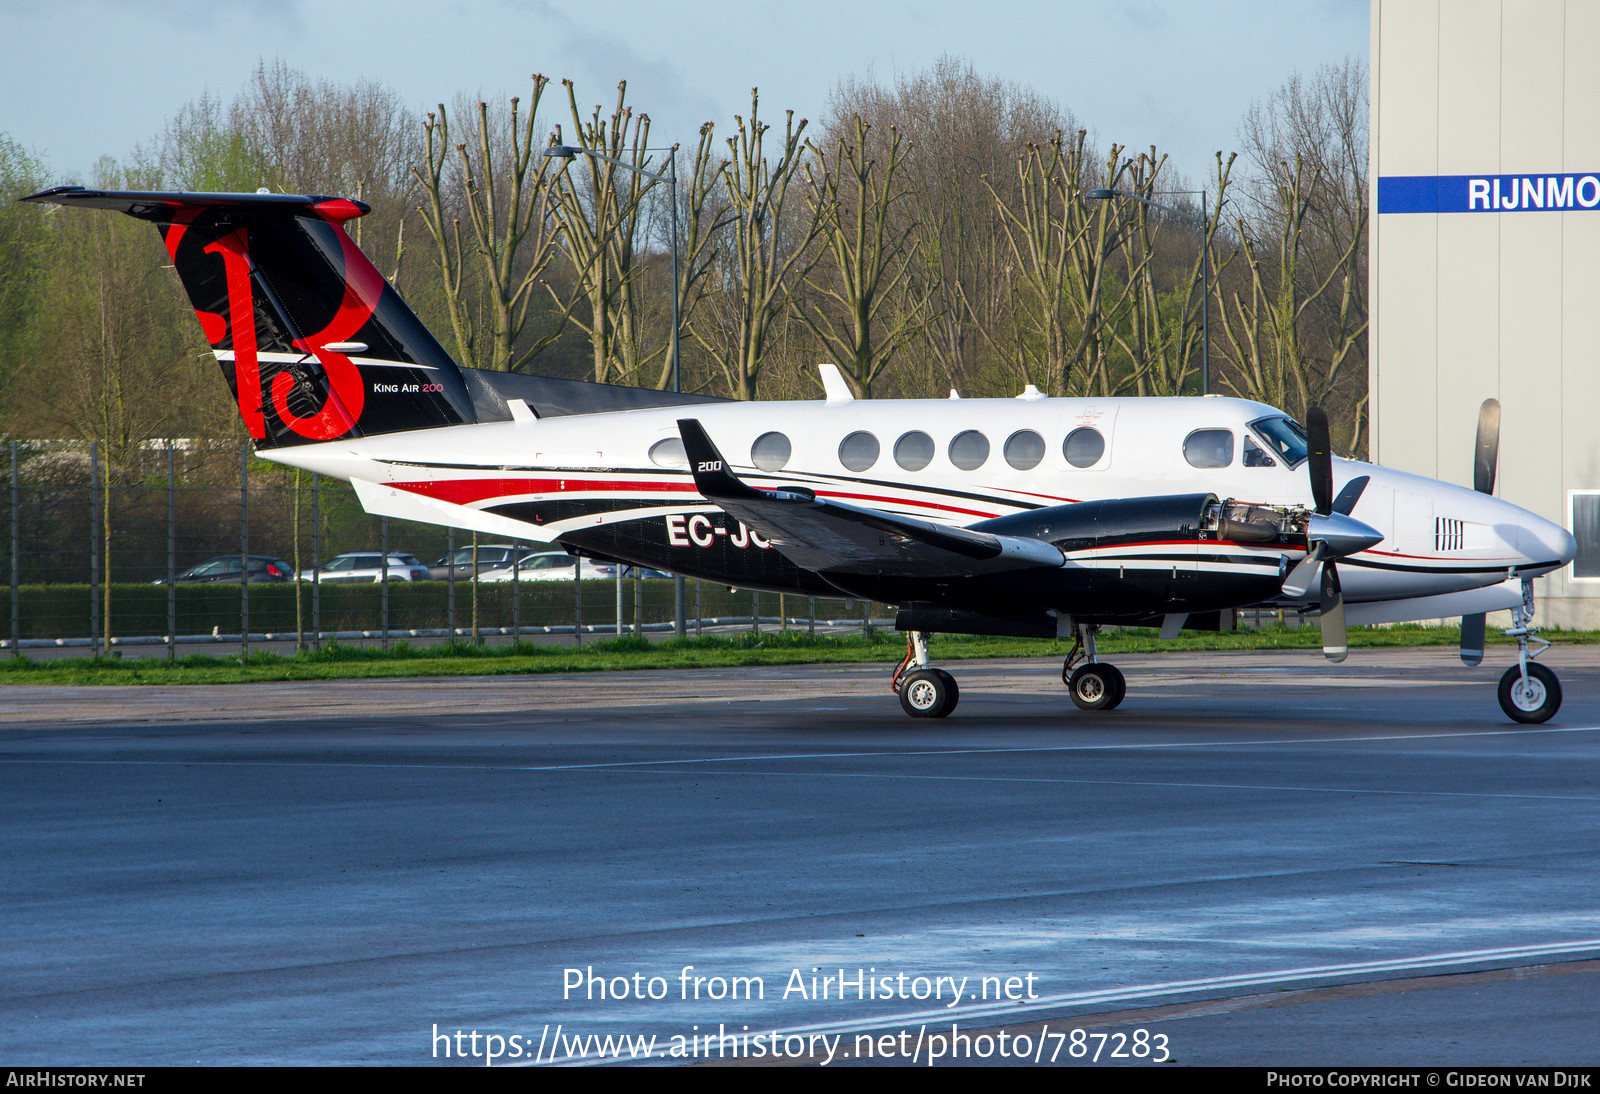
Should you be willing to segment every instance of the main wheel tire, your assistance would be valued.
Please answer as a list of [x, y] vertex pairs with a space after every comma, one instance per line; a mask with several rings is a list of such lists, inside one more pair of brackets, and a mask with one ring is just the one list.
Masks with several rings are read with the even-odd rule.
[[941, 669], [933, 669], [943, 679], [948, 689], [948, 700], [942, 712], [935, 716], [940, 717], [946, 717], [955, 710], [959, 700], [960, 694], [958, 685], [954, 677], [946, 671]]
[[1078, 708], [1087, 711], [1110, 710], [1120, 699], [1116, 681], [1117, 670], [1103, 664], [1086, 664], [1078, 668], [1071, 676], [1068, 686], [1071, 699]]
[[1525, 686], [1519, 667], [1513, 666], [1502, 676], [1498, 690], [1499, 703], [1508, 717], [1519, 723], [1535, 724], [1547, 721], [1559, 710], [1563, 696], [1556, 673], [1542, 665], [1530, 662], [1527, 666], [1527, 681]]
[[1126, 679], [1121, 670], [1110, 664], [1101, 663], [1100, 668], [1105, 671], [1114, 687], [1114, 693], [1111, 700], [1104, 709], [1108, 710], [1117, 708], [1122, 702], [1126, 695], [1127, 688]]
[[907, 674], [902, 680], [899, 692], [902, 709], [913, 718], [940, 718], [946, 716], [954, 707], [958, 694], [955, 689], [953, 677], [941, 670], [921, 669]]

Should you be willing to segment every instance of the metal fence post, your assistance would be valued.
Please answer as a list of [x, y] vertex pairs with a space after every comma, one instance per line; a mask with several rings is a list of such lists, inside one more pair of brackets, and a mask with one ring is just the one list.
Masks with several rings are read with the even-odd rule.
[[14, 658], [20, 659], [20, 618], [19, 549], [20, 541], [18, 463], [17, 441], [13, 440], [10, 444], [11, 541], [10, 577], [11, 589], [11, 622], [12, 650]]
[[623, 582], [622, 568], [619, 564], [615, 572], [615, 635], [620, 638], [624, 632]]
[[247, 442], [241, 446], [240, 514], [241, 588], [240, 608], [241, 612], [241, 627], [242, 659], [247, 660], [249, 651], [249, 557], [248, 534], [248, 465], [251, 445]]
[[314, 648], [320, 650], [321, 629], [320, 612], [320, 476], [313, 471], [312, 478], [312, 622]]
[[480, 629], [478, 572], [479, 568], [479, 536], [476, 529], [472, 534], [472, 551], [471, 560], [472, 564], [471, 583], [471, 637], [473, 645], [481, 645], [482, 641]]
[[752, 631], [756, 632], [760, 632], [759, 596], [759, 592], [752, 589]]
[[455, 580], [455, 529], [452, 525], [447, 531], [447, 553], [446, 560], [448, 595], [447, 614], [448, 632], [448, 642], [453, 643], [456, 637], [456, 603]]
[[100, 484], [99, 475], [99, 442], [91, 442], [90, 453], [90, 535], [89, 539], [90, 553], [91, 585], [90, 623], [91, 655], [97, 659], [100, 655], [99, 640], [100, 618], [100, 589], [99, 524], [98, 517]]
[[167, 447], [168, 512], [167, 531], [167, 642], [169, 662], [175, 662], [176, 648], [176, 604], [175, 549], [176, 530], [175, 521], [175, 454], [173, 442], [169, 441]]
[[808, 597], [809, 622], [808, 625], [808, 635], [815, 636], [816, 614], [816, 597]]
[[524, 549], [523, 543], [514, 540], [512, 545], [513, 551], [512, 584], [512, 615], [513, 645], [520, 641], [521, 631], [520, 600], [520, 562]]
[[680, 574], [674, 574], [674, 633], [677, 638], [684, 638], [687, 634], [685, 595], [685, 578]]
[[18, 577], [22, 575], [18, 568], [18, 548], [22, 540], [18, 512], [18, 489], [16, 485], [16, 441], [11, 441], [11, 656], [22, 658], [22, 589]]
[[387, 515], [380, 518], [381, 537], [381, 564], [380, 579], [382, 587], [381, 592], [381, 607], [382, 649], [386, 652], [389, 648], [390, 614], [389, 589], [389, 524]]
[[575, 645], [581, 646], [583, 625], [582, 618], [582, 573], [583, 559], [579, 556], [575, 559], [574, 574], [574, 631]]
[[700, 579], [696, 579], [696, 637], [703, 637], [703, 581]]
[[635, 637], [640, 637], [643, 633], [643, 597], [642, 568], [636, 564], [633, 568], [634, 602], [634, 610], [632, 632]]

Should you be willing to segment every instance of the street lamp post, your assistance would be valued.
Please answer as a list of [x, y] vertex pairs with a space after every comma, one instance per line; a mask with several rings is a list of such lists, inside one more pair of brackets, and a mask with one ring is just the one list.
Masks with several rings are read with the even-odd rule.
[[[665, 174], [649, 171], [620, 159], [580, 146], [553, 145], [544, 152], [544, 157], [570, 160], [579, 153], [620, 166], [648, 178], [668, 182], [671, 201], [672, 278], [673, 282], [671, 352], [673, 391], [681, 394], [680, 351], [680, 292], [676, 148], [669, 149], [673, 154], [669, 159], [669, 171]], [[674, 574], [674, 609], [675, 635], [680, 638], [687, 636], [685, 581], [681, 574]]]
[[1202, 267], [1203, 289], [1202, 326], [1202, 394], [1209, 394], [1209, 335], [1210, 281], [1209, 244], [1210, 225], [1208, 213], [1208, 190], [1162, 192], [1169, 194], [1199, 194], [1202, 198], [1202, 215], [1199, 216], [1127, 191], [1108, 189], [1092, 189], [1087, 192], [1086, 197], [1095, 200], [1108, 200], [1118, 198], [1127, 198], [1173, 214], [1181, 218], [1199, 223], [1202, 227]]

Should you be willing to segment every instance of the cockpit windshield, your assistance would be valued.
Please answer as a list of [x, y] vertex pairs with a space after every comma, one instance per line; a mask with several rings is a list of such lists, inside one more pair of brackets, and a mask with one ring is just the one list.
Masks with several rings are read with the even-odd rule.
[[1278, 454], [1290, 468], [1296, 467], [1308, 457], [1308, 443], [1303, 428], [1295, 421], [1285, 416], [1263, 418], [1249, 423], [1251, 428], [1270, 450]]

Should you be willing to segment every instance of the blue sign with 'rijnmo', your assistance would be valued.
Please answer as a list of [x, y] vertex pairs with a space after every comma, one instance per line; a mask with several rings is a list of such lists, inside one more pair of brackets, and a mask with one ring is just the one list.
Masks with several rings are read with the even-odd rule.
[[1530, 174], [1526, 175], [1442, 176], [1387, 176], [1378, 179], [1378, 213], [1451, 213], [1541, 211], [1579, 211], [1600, 208], [1600, 174]]

